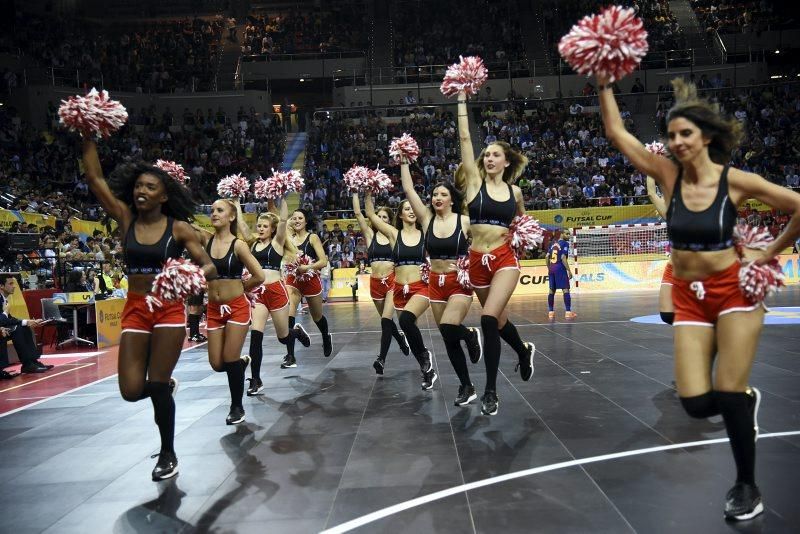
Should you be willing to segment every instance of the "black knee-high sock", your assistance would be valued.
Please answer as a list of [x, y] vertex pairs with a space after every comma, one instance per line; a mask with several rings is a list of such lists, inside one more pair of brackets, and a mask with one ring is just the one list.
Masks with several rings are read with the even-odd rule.
[[448, 357], [459, 379], [462, 386], [467, 386], [471, 385], [466, 358], [460, 342], [464, 333], [460, 329], [467, 330], [463, 325], [441, 324], [439, 328], [443, 338]]
[[245, 370], [244, 361], [240, 359], [233, 362], [224, 362], [223, 367], [227, 375], [228, 382], [231, 395], [231, 405], [237, 407], [242, 407], [242, 401], [244, 393], [244, 380]]
[[715, 391], [714, 396], [718, 407], [723, 417], [737, 469], [737, 482], [743, 482], [748, 484], [755, 485], [755, 432], [752, 418], [749, 408], [749, 396], [745, 393], [723, 392]]
[[[289, 335], [286, 344], [287, 348], [287, 354], [294, 357], [295, 341], [295, 335]], [[293, 330], [295, 323], [295, 317], [290, 315], [288, 319], [288, 325], [290, 334], [293, 334]]]
[[416, 324], [416, 317], [413, 313], [403, 310], [400, 314], [399, 321], [400, 327], [405, 334], [412, 352], [418, 360], [426, 350], [421, 332]]
[[[391, 319], [386, 319], [391, 323], [390, 328], [391, 326], [391, 334], [399, 345], [403, 343], [401, 333], [396, 323]], [[383, 318], [382, 323], [383, 325]]]
[[381, 336], [379, 357], [385, 360], [387, 354], [390, 346], [393, 332], [393, 325], [396, 330], [396, 327], [391, 319], [385, 318], [381, 318]]
[[189, 332], [189, 336], [194, 336], [199, 335], [199, 327], [201, 315], [189, 314], [188, 316]]
[[[135, 401], [141, 400], [152, 397], [153, 387], [151, 381], [145, 381], [144, 385], [141, 392], [139, 396]], [[127, 400], [132, 400], [131, 398]]]
[[324, 335], [328, 334], [328, 323], [326, 317], [323, 315], [318, 321], [314, 321], [322, 335]]
[[156, 424], [158, 425], [161, 441], [161, 452], [174, 452], [175, 405], [174, 400], [170, 392], [170, 388], [169, 383], [157, 382], [149, 382], [149, 388], [151, 401], [153, 405]]
[[252, 376], [255, 380], [260, 381], [260, 372], [263, 356], [263, 332], [255, 330], [251, 330], [250, 346], [249, 353], [251, 360], [251, 372]]
[[481, 324], [484, 340], [484, 358], [487, 377], [485, 391], [496, 391], [496, 382], [499, 366], [501, 348], [500, 345], [500, 334], [498, 328], [498, 322], [497, 318], [487, 315], [481, 315]]
[[505, 325], [499, 331], [500, 336], [517, 354], [520, 358], [527, 357], [528, 352], [523, 341], [520, 337], [517, 329], [510, 320], [507, 320]]

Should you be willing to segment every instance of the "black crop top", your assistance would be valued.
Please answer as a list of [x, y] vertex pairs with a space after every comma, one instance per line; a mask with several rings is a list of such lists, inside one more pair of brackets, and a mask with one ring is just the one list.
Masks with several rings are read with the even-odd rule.
[[135, 227], [135, 219], [130, 225], [125, 237], [123, 253], [125, 265], [125, 273], [129, 275], [144, 274], [142, 275], [156, 274], [161, 271], [165, 261], [170, 258], [180, 258], [184, 250], [184, 246], [173, 237], [173, 218], [168, 216], [166, 230], [157, 243], [150, 245], [140, 244], [136, 239], [134, 225]]
[[509, 227], [513, 218], [516, 214], [516, 203], [512, 186], [506, 183], [509, 190], [509, 199], [502, 202], [492, 199], [486, 188], [486, 183], [484, 180], [477, 195], [470, 201], [468, 206], [470, 221], [471, 224], [486, 224], [504, 227]]
[[309, 233], [302, 243], [297, 246], [299, 252], [301, 252], [307, 256], [311, 257], [315, 262], [319, 260], [316, 252], [310, 241], [311, 234]]
[[403, 243], [402, 234], [402, 229], [398, 233], [395, 245], [392, 254], [394, 261], [397, 266], [414, 265], [421, 265], [426, 263], [425, 252], [425, 240], [423, 235], [421, 235], [418, 243], [413, 246], [407, 246]]
[[253, 255], [264, 270], [268, 270], [281, 271], [281, 266], [282, 256], [277, 253], [274, 248], [271, 241], [264, 249], [258, 250], [255, 248], [258, 242], [254, 243], [251, 250]]
[[704, 210], [696, 212], [688, 209], [683, 202], [681, 192], [682, 169], [678, 176], [667, 213], [667, 228], [671, 247], [676, 250], [701, 251], [714, 251], [726, 249], [733, 246], [733, 231], [737, 217], [737, 210], [729, 196], [727, 173], [729, 167], [725, 166], [720, 177], [716, 197], [710, 206]]
[[217, 270], [219, 279], [241, 279], [244, 266], [234, 251], [235, 245], [238, 239], [233, 240], [227, 253], [223, 258], [214, 258], [211, 254], [211, 249], [214, 238], [212, 235], [207, 244], [206, 249], [211, 259]]
[[373, 238], [367, 250], [368, 258], [368, 262], [370, 263], [378, 261], [387, 261], [392, 262], [394, 261], [392, 249], [390, 243], [384, 244], [377, 243], [377, 232], [373, 234]]
[[431, 259], [440, 259], [444, 260], [451, 259], [456, 259], [468, 253], [468, 242], [462, 231], [461, 219], [461, 215], [456, 215], [457, 222], [453, 234], [445, 238], [436, 237], [434, 233], [434, 218], [431, 218], [425, 237], [425, 247]]

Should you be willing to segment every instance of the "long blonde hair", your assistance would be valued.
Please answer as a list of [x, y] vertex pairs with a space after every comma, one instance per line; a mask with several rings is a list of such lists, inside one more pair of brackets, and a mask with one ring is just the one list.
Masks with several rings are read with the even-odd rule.
[[[513, 184], [522, 174], [529, 162], [528, 158], [523, 154], [515, 149], [508, 143], [504, 141], [495, 141], [482, 150], [475, 161], [479, 171], [482, 180], [486, 180], [487, 174], [483, 164], [483, 160], [488, 147], [494, 145], [501, 147], [505, 155], [507, 161], [511, 164], [504, 169], [502, 180], [509, 184]], [[462, 172], [460, 166], [456, 171], [456, 175]], [[455, 184], [459, 183], [457, 175]]]

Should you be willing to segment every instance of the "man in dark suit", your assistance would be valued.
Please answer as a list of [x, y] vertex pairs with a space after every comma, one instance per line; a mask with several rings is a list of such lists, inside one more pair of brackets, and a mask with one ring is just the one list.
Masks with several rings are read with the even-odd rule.
[[[22, 365], [21, 373], [42, 373], [52, 369], [53, 365], [46, 365], [37, 360], [40, 356], [32, 329], [41, 324], [42, 320], [21, 320], [9, 315], [9, 297], [14, 291], [13, 276], [6, 274], [0, 274], [0, 325], [9, 335]], [[0, 369], [9, 366], [6, 339], [0, 339]], [[14, 378], [9, 372], [3, 371], [0, 374], [1, 379]]]

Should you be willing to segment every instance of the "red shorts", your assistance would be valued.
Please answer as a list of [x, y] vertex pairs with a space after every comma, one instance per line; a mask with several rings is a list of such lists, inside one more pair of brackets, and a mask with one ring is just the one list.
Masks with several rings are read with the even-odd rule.
[[283, 281], [279, 280], [268, 284], [263, 284], [261, 292], [258, 297], [257, 303], [261, 303], [270, 311], [275, 311], [281, 309], [286, 306], [289, 302], [288, 294]]
[[370, 295], [373, 300], [384, 300], [386, 296], [387, 292], [395, 290], [394, 289], [395, 274], [393, 272], [382, 278], [370, 278]]
[[451, 296], [456, 295], [471, 297], [473, 293], [472, 289], [465, 289], [458, 281], [457, 276], [458, 272], [451, 272], [444, 274], [440, 274], [431, 272], [429, 276], [428, 290], [429, 300], [432, 302], [447, 302]]
[[242, 325], [249, 325], [251, 320], [251, 307], [250, 302], [244, 294], [225, 303], [213, 302], [209, 301], [207, 307], [207, 330], [210, 331], [224, 328], [227, 323]]
[[400, 310], [404, 309], [409, 300], [414, 296], [418, 295], [427, 299], [428, 297], [428, 285], [421, 280], [409, 284], [403, 285], [399, 284], [395, 281], [394, 286], [393, 303], [395, 308]]
[[303, 281], [299, 280], [293, 275], [287, 275], [286, 280], [286, 285], [296, 288], [300, 292], [302, 296], [309, 297], [313, 297], [322, 294], [322, 287], [320, 277], [318, 274], [313, 276], [310, 280]]
[[153, 304], [151, 312], [146, 300], [146, 295], [129, 292], [122, 314], [121, 321], [122, 332], [131, 331], [129, 332], [152, 333], [154, 328], [165, 327], [186, 327], [186, 318], [184, 302], [163, 302], [160, 307]]
[[737, 260], [729, 267], [702, 280], [696, 281], [684, 280], [674, 277], [672, 295], [675, 314], [673, 326], [689, 325], [714, 327], [719, 316], [732, 312], [743, 311], [753, 311], [764, 303], [751, 303], [740, 290], [738, 273], [741, 265]]
[[674, 284], [673, 279], [673, 269], [671, 261], [668, 261], [666, 265], [662, 276], [661, 285], [668, 285], [672, 286]]
[[471, 284], [476, 288], [484, 288], [489, 287], [494, 274], [502, 270], [511, 269], [520, 270], [520, 266], [517, 258], [512, 248], [506, 242], [488, 253], [482, 253], [469, 249], [469, 271]]

